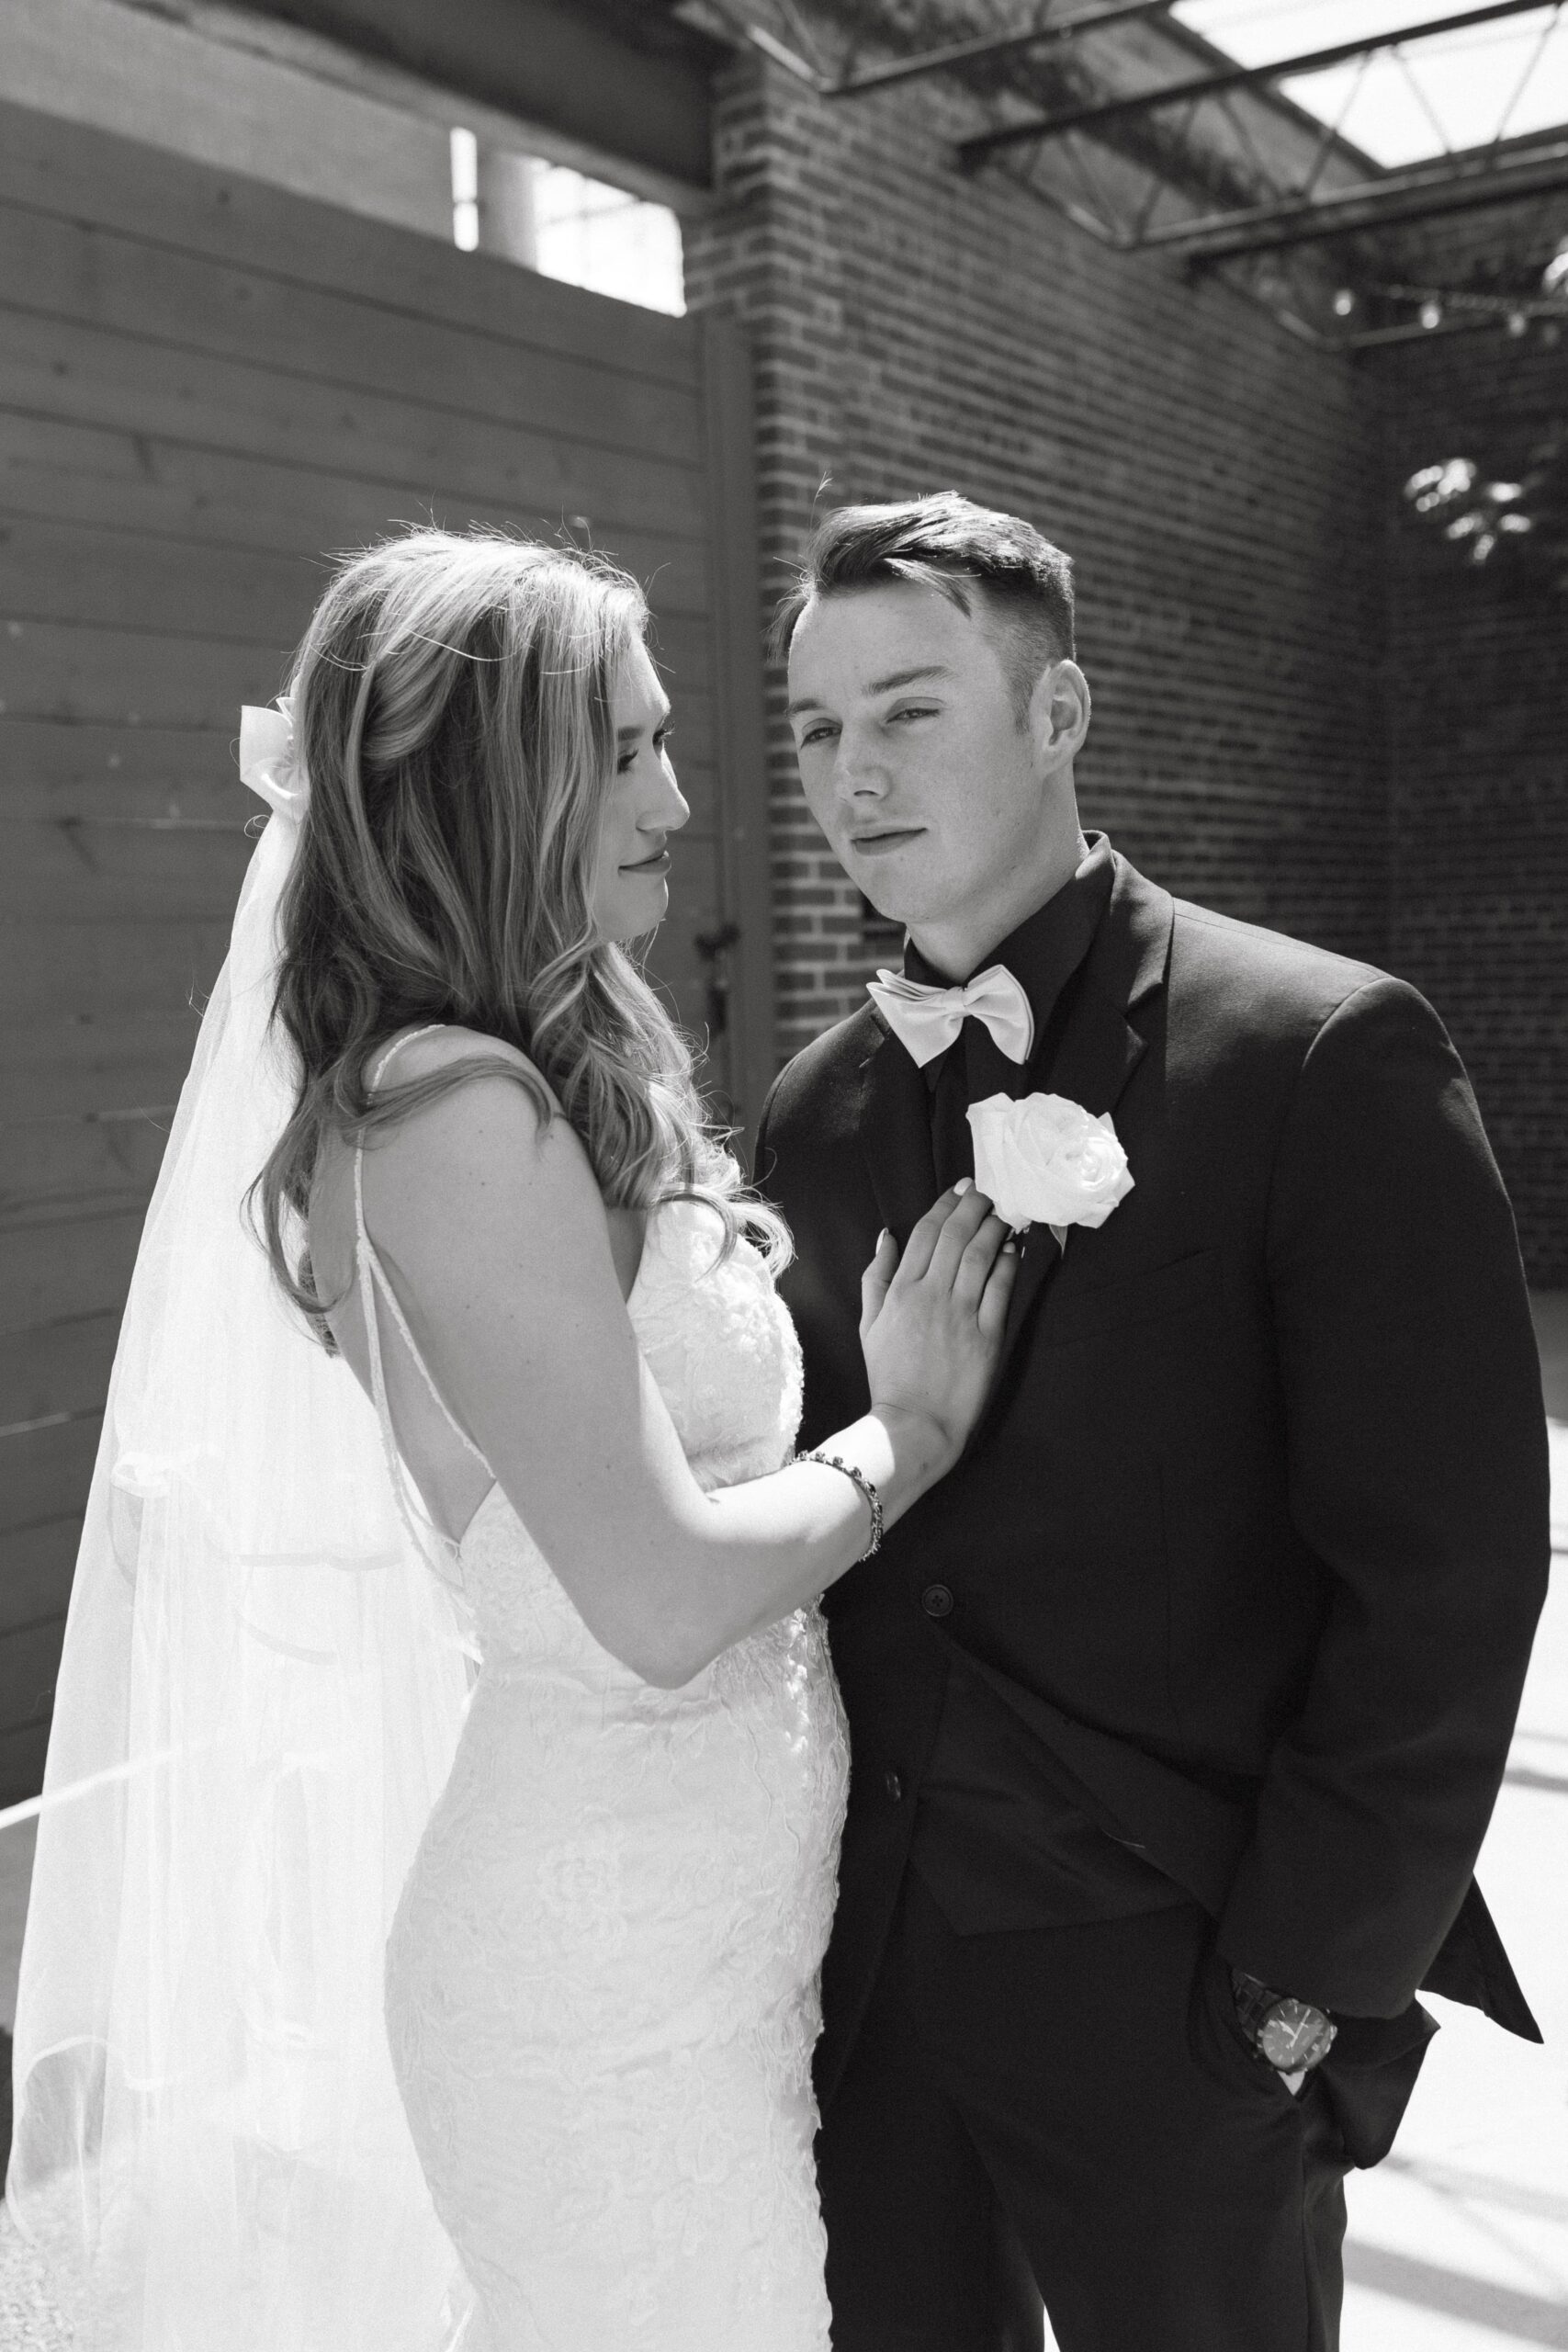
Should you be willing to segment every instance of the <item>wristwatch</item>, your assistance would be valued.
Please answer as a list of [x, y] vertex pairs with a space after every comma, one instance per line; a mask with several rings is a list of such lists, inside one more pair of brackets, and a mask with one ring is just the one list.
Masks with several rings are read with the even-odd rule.
[[1244, 2036], [1259, 2058], [1280, 2074], [1292, 2075], [1309, 2071], [1325, 2057], [1338, 2029], [1322, 2008], [1293, 1997], [1280, 1995], [1247, 1972], [1232, 1966], [1231, 1981], [1237, 2018]]

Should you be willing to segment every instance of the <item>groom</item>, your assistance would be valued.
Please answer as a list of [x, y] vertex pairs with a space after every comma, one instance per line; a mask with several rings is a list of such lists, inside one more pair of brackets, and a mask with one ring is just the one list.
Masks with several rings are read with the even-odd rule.
[[1337, 2338], [1344, 2170], [1386, 2154], [1433, 2025], [1414, 1996], [1423, 1984], [1540, 2039], [1471, 1875], [1502, 1771], [1550, 1555], [1540, 1381], [1512, 1221], [1464, 1074], [1435, 1015], [1410, 988], [1371, 968], [1174, 899], [1077, 823], [1073, 765], [1089, 723], [1066, 559], [1027, 524], [948, 495], [830, 514], [780, 620], [801, 775], [811, 810], [854, 883], [908, 933], [902, 975], [788, 1066], [764, 1110], [758, 1169], [798, 1242], [785, 1290], [806, 1349], [807, 1445], [867, 1408], [857, 1329], [861, 1273], [885, 1225], [900, 1242], [941, 1189], [973, 1173], [971, 1104], [1048, 1093], [1112, 1119], [1133, 1182], [1097, 1226], [1049, 1206], [1028, 1229], [992, 1403], [960, 1465], [827, 1600], [854, 1757], [838, 1918], [825, 1970], [819, 2155], [836, 2352], [1010, 2352], [1041, 2343], [1041, 2296], [1063, 2352], [1326, 2352]]

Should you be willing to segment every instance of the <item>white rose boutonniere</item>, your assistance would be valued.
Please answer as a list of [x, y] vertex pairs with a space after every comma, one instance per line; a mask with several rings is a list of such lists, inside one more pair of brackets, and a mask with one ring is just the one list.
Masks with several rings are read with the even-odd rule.
[[970, 1106], [967, 1114], [973, 1132], [976, 1183], [992, 1200], [999, 1216], [1018, 1231], [1035, 1222], [1046, 1223], [1065, 1240], [1065, 1228], [1077, 1224], [1098, 1228], [1134, 1186], [1126, 1156], [1109, 1114], [1095, 1116], [1068, 1098], [1039, 1093], [1017, 1100], [999, 1093]]

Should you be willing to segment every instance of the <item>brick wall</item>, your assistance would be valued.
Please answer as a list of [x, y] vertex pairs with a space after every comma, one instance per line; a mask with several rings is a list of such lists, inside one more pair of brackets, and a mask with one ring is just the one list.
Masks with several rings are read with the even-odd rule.
[[[1379, 465], [1375, 404], [1350, 365], [1294, 343], [1264, 313], [1214, 284], [1187, 284], [1172, 263], [1112, 255], [998, 172], [964, 179], [950, 164], [951, 140], [976, 122], [972, 102], [941, 81], [832, 107], [762, 60], [739, 59], [720, 85], [716, 213], [687, 230], [688, 300], [728, 306], [749, 325], [756, 348], [765, 606], [772, 606], [806, 540], [816, 502], [899, 496], [949, 486], [1028, 515], [1077, 559], [1083, 662], [1097, 695], [1096, 721], [1079, 775], [1086, 817], [1168, 886], [1220, 908], [1354, 952], [1382, 954], [1387, 930], [1387, 837], [1374, 693], [1380, 619], [1379, 545], [1365, 522]], [[781, 1056], [855, 1004], [869, 965], [887, 957], [800, 801], [777, 679], [771, 701]]]
[[[1516, 1206], [1531, 1281], [1543, 1287], [1568, 1286], [1568, 662], [1563, 654], [1568, 618], [1568, 556], [1529, 537], [1503, 542], [1479, 568], [1437, 530], [1410, 520], [1389, 533], [1387, 708], [1393, 855], [1393, 917], [1388, 960], [1438, 1004], [1469, 1068]], [[1493, 479], [1529, 479], [1533, 455], [1568, 419], [1568, 343], [1537, 328], [1521, 345], [1498, 333], [1471, 334], [1379, 356], [1374, 371], [1386, 409], [1383, 511], [1397, 516], [1399, 486], [1421, 465], [1468, 455]]]

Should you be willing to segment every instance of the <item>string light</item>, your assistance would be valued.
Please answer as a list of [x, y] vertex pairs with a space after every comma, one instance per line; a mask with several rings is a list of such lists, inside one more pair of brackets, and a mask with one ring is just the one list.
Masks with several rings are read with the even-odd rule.
[[1359, 307], [1363, 298], [1391, 304], [1409, 304], [1414, 308], [1421, 331], [1431, 332], [1442, 326], [1496, 324], [1516, 341], [1524, 338], [1536, 325], [1541, 342], [1549, 346], [1556, 344], [1568, 306], [1568, 239], [1543, 273], [1537, 294], [1496, 293], [1399, 283], [1373, 282], [1355, 292], [1342, 287], [1331, 296], [1333, 311], [1342, 319]]

